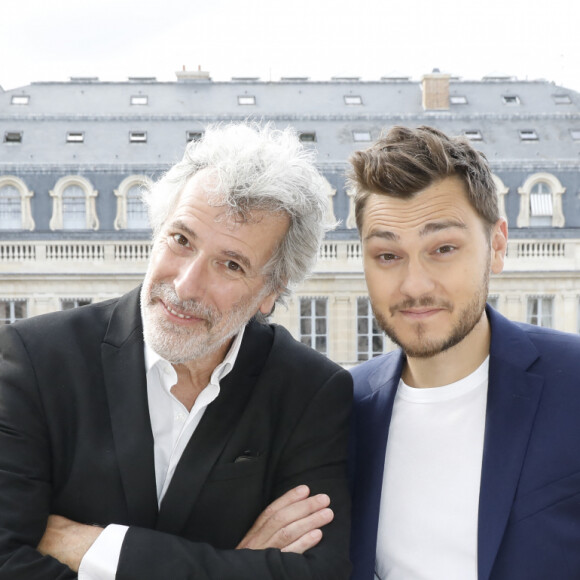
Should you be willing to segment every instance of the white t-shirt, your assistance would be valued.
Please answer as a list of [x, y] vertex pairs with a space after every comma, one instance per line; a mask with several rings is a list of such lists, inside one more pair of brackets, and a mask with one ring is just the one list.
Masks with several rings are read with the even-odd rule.
[[377, 542], [375, 577], [380, 580], [477, 580], [477, 523], [487, 395], [489, 357], [478, 369], [468, 376], [452, 384], [434, 388], [412, 388], [400, 381], [395, 398], [386, 451]]

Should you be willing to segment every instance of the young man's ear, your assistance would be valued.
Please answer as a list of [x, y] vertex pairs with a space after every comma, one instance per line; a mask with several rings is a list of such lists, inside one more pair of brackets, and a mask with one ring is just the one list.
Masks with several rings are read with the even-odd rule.
[[508, 230], [507, 222], [504, 218], [500, 218], [493, 227], [491, 233], [490, 245], [491, 257], [491, 273], [498, 274], [503, 271], [505, 258], [507, 250]]

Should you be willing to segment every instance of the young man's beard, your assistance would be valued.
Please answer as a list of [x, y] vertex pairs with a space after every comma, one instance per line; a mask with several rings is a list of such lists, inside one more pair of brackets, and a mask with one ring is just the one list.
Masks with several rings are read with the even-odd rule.
[[[396, 330], [394, 325], [390, 324], [382, 313], [377, 310], [373, 309], [377, 322], [388, 337], [404, 351], [407, 356], [417, 358], [428, 358], [436, 355], [460, 343], [473, 329], [480, 320], [485, 307], [489, 286], [489, 267], [487, 267], [479, 291], [475, 293], [472, 299], [456, 317], [456, 321], [447, 336], [440, 339], [430, 339], [425, 336], [425, 326], [417, 322], [416, 331], [416, 340], [412, 343], [401, 339]], [[408, 300], [394, 308], [394, 312], [399, 309], [421, 306], [437, 306], [437, 301], [428, 297], [423, 299], [413, 300]], [[445, 307], [453, 309], [453, 305], [445, 301]]]

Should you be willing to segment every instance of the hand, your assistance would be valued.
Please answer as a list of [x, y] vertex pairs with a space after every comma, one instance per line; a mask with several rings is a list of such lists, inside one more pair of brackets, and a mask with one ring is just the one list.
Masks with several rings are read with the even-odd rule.
[[292, 552], [301, 554], [319, 543], [322, 537], [321, 527], [331, 522], [334, 517], [332, 510], [328, 507], [331, 499], [323, 493], [309, 498], [310, 491], [308, 487], [303, 485], [289, 491], [269, 505], [260, 515], [252, 527], [237, 547], [237, 549], [256, 549], [277, 548], [284, 552]]
[[78, 523], [61, 516], [55, 515], [50, 515], [48, 520], [46, 529], [44, 534], [37, 549], [42, 555], [50, 555], [77, 572], [83, 557], [103, 530], [103, 528], [95, 526]]

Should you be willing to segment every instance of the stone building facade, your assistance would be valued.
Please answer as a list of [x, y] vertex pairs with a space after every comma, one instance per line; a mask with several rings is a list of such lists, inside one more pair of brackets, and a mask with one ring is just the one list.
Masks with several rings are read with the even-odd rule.
[[490, 301], [509, 318], [578, 333], [580, 329], [580, 93], [543, 81], [522, 81], [509, 77], [493, 76], [470, 82], [436, 72], [425, 75], [421, 81], [389, 76], [372, 82], [342, 77], [320, 82], [297, 77], [264, 82], [252, 77], [216, 83], [204, 71], [179, 71], [175, 82], [159, 82], [152, 78], [131, 78], [124, 82], [102, 82], [95, 78], [75, 78], [63, 83], [41, 82], [0, 93], [0, 323], [114, 297], [138, 285], [145, 270], [150, 249], [148, 224], [139, 197], [141, 184], [157, 177], [180, 158], [188, 141], [199, 138], [209, 123], [249, 119], [297, 128], [306, 147], [316, 148], [318, 166], [326, 178], [333, 214], [342, 223], [324, 239], [315, 273], [294, 293], [286, 308], [278, 308], [273, 317], [297, 337], [347, 367], [392, 347], [376, 328], [366, 296], [359, 240], [345, 183], [346, 160], [354, 150], [366, 147], [391, 125], [432, 125], [450, 134], [467, 136], [489, 159], [496, 179], [501, 210], [508, 220], [510, 236], [505, 273], [491, 278]]

